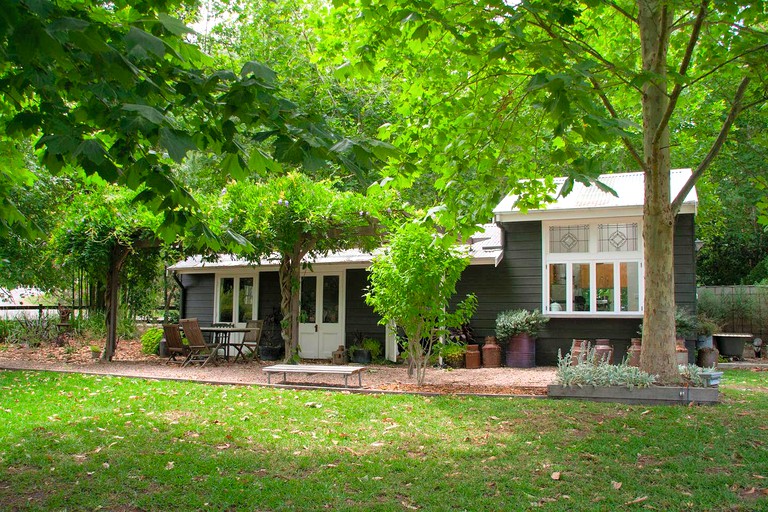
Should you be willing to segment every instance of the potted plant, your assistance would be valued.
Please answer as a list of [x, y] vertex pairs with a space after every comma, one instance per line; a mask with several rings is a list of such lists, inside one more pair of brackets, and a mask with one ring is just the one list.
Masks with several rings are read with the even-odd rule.
[[350, 361], [355, 363], [364, 364], [369, 364], [373, 360], [378, 359], [381, 355], [381, 344], [378, 340], [371, 338], [364, 338], [362, 341], [351, 346], [349, 350], [350, 354]]
[[449, 342], [441, 347], [441, 353], [444, 363], [453, 368], [462, 368], [464, 365], [464, 356], [466, 352], [466, 345], [459, 343]]
[[91, 345], [90, 348], [91, 357], [93, 360], [97, 360], [100, 358], [101, 352], [101, 347], [100, 347], [96, 345]]
[[677, 361], [678, 365], [687, 365], [690, 361], [688, 351], [685, 345], [685, 340], [691, 338], [695, 335], [697, 327], [697, 322], [695, 317], [686, 309], [678, 306], [675, 311], [675, 318], [676, 340], [677, 344], [676, 351]]
[[719, 356], [718, 350], [714, 347], [713, 340], [713, 334], [720, 331], [720, 327], [716, 321], [701, 311], [697, 317], [697, 351], [696, 364], [703, 368], [712, 368], [716, 367]]
[[507, 366], [516, 367], [535, 367], [535, 339], [542, 327], [550, 320], [537, 309], [531, 311], [523, 309], [505, 311], [499, 313], [496, 320], [496, 334], [499, 339], [507, 341], [506, 362]]

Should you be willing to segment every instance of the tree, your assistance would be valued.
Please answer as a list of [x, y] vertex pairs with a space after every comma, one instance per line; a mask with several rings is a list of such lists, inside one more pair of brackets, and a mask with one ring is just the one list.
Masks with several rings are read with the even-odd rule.
[[434, 230], [424, 224], [408, 223], [401, 226], [392, 236], [382, 253], [374, 257], [369, 276], [370, 287], [365, 300], [382, 318], [380, 323], [384, 325], [393, 322], [404, 330], [407, 338], [406, 352], [409, 363], [409, 377], [415, 366], [418, 385], [423, 385], [426, 370], [434, 343], [442, 336], [448, 336], [450, 328], [457, 328], [468, 321], [474, 312], [477, 302], [475, 295], [469, 295], [457, 305], [453, 313], [449, 313], [449, 301], [456, 292], [456, 285], [463, 271], [469, 263], [469, 257], [449, 240], [435, 234]]
[[[148, 211], [145, 207], [134, 203], [137, 193], [124, 188], [97, 183], [92, 189], [74, 197], [64, 221], [57, 227], [53, 235], [53, 244], [57, 250], [61, 264], [68, 267], [84, 269], [92, 278], [105, 281], [106, 327], [107, 336], [102, 359], [111, 361], [117, 346], [117, 328], [119, 293], [122, 272], [128, 258], [148, 249], [156, 249], [162, 244], [155, 234], [163, 220], [161, 216]], [[159, 254], [157, 250], [143, 254], [143, 257], [156, 258]]]
[[[246, 62], [236, 71], [211, 68], [212, 60], [190, 42], [191, 30], [171, 14], [182, 2], [175, 0], [153, 2], [46, 0], [35, 2], [12, 2], [5, 5], [0, 27], [0, 125], [7, 136], [0, 139], [4, 154], [17, 142], [32, 137], [44, 163], [54, 174], [67, 164], [141, 192], [136, 198], [164, 216], [157, 234], [170, 243], [186, 228], [203, 235], [203, 243], [217, 244], [200, 219], [200, 206], [174, 175], [173, 169], [192, 150], [217, 156], [220, 172], [236, 178], [262, 174], [277, 161], [316, 169], [330, 161], [357, 171], [386, 155], [386, 144], [371, 145], [340, 136], [326, 127], [321, 115], [311, 113], [279, 95], [275, 71], [257, 61]], [[6, 196], [7, 187], [34, 179], [15, 165], [0, 170], [0, 226], [20, 231], [23, 218]]]
[[[714, 3], [659, 0], [605, 2], [489, 1], [480, 9], [473, 3], [398, 1], [349, 2], [339, 13], [355, 15], [363, 37], [350, 49], [351, 67], [364, 72], [400, 67], [402, 80], [410, 85], [400, 97], [412, 111], [405, 125], [392, 128], [393, 142], [418, 163], [406, 162], [390, 169], [395, 185], [409, 185], [423, 168], [438, 173], [435, 184], [447, 206], [438, 219], [450, 229], [487, 216], [499, 197], [498, 188], [524, 193], [535, 201], [546, 194], [548, 182], [528, 179], [563, 171], [569, 178], [564, 190], [566, 194], [574, 180], [591, 181], [603, 168], [600, 158], [608, 154], [609, 162], [628, 161], [645, 172], [644, 237], [645, 298], [642, 367], [667, 383], [678, 379], [674, 350], [674, 286], [672, 252], [674, 218], [685, 197], [718, 154], [740, 112], [764, 103], [768, 40], [763, 2], [744, 6], [732, 1]], [[675, 137], [690, 130], [690, 115], [704, 101], [720, 125], [683, 190], [674, 198], [670, 197], [670, 175]], [[618, 141], [626, 154], [620, 161], [614, 152]]]
[[[284, 176], [273, 178], [265, 182], [245, 181], [231, 184], [218, 202], [212, 205], [213, 215], [219, 212], [220, 224], [243, 234], [251, 245], [253, 250], [244, 255], [253, 261], [272, 256], [279, 259], [279, 278], [281, 294], [281, 310], [283, 317], [282, 333], [286, 348], [286, 359], [293, 359], [297, 349], [300, 305], [300, 271], [306, 263], [305, 258], [349, 248], [372, 249], [378, 245], [382, 233], [380, 224], [387, 212], [388, 195], [368, 197], [357, 193], [341, 191], [330, 181], [315, 181], [297, 171]], [[229, 249], [238, 252], [239, 247], [233, 245]]]

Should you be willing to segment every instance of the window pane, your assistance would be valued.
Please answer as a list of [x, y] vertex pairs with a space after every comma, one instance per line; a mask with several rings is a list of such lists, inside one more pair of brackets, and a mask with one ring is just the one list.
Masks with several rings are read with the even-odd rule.
[[238, 307], [238, 322], [243, 323], [252, 320], [253, 306], [253, 278], [241, 278], [239, 282]]
[[575, 225], [571, 226], [550, 226], [549, 253], [583, 253], [589, 251], [589, 225]]
[[591, 311], [590, 293], [590, 265], [586, 263], [574, 263], [572, 266], [572, 282], [573, 302], [572, 311]]
[[339, 276], [323, 276], [323, 323], [338, 323], [339, 319]]
[[233, 318], [234, 278], [220, 278], [219, 303], [219, 317], [217, 321], [231, 323]]
[[599, 244], [599, 252], [633, 252], [638, 250], [638, 223], [622, 223], [618, 224], [598, 224]]
[[566, 296], [566, 283], [567, 279], [566, 268], [566, 264], [549, 264], [549, 278], [550, 288], [549, 292], [550, 306], [550, 311], [565, 311], [567, 303]]
[[597, 297], [597, 311], [614, 311], [614, 263], [596, 263]]
[[314, 276], [308, 276], [301, 279], [301, 292], [300, 315], [300, 323], [316, 323], [316, 282], [317, 278]]
[[620, 264], [621, 311], [640, 311], [640, 299], [639, 288], [640, 290], [639, 266], [639, 262], [624, 262]]

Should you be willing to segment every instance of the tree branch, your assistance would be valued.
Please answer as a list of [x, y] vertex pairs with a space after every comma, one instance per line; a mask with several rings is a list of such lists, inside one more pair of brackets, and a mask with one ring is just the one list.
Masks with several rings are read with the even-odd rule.
[[[702, 0], [695, 22], [692, 29], [688, 44], [679, 69], [679, 76], [685, 76], [688, 70], [694, 50], [698, 41], [702, 25], [706, 16], [708, 4], [708, 0]], [[659, 141], [664, 131], [667, 127], [673, 113], [676, 107], [677, 102], [683, 89], [683, 83], [677, 83], [674, 88], [670, 96], [667, 108], [660, 123], [656, 129], [654, 136], [653, 143], [655, 146]]]
[[[619, 119], [618, 114], [609, 99], [604, 92], [599, 84], [594, 77], [590, 77], [590, 81], [592, 84], [593, 88], [597, 93], [605, 107], [614, 119]], [[627, 136], [622, 136], [621, 139], [623, 143], [635, 161], [639, 164], [640, 168], [645, 169], [645, 164], [643, 159]]]
[[682, 188], [671, 204], [672, 214], [677, 214], [681, 207], [686, 197], [693, 188], [695, 184], [708, 167], [719, 152], [727, 137], [731, 127], [741, 110], [742, 106], [742, 101], [750, 81], [750, 77], [744, 77], [741, 82], [734, 97], [731, 109], [716, 139], [713, 143], [708, 153]]

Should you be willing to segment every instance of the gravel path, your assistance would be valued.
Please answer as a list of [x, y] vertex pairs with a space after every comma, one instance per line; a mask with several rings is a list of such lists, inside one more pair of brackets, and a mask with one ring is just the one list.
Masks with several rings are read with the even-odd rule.
[[[89, 360], [89, 347], [52, 347], [29, 349], [12, 346], [0, 351], [0, 369], [21, 370], [45, 370], [65, 372], [77, 372], [148, 378], [183, 380], [227, 384], [267, 385], [267, 375], [260, 369], [275, 362], [223, 364], [201, 368], [197, 366], [182, 368], [177, 364], [166, 365], [164, 359], [141, 354], [136, 343], [125, 341], [120, 344], [114, 361], [110, 363]], [[362, 377], [363, 389], [368, 390], [444, 393], [495, 394], [514, 395], [542, 395], [546, 393], [546, 386], [554, 381], [555, 369], [551, 367], [524, 369], [507, 368], [457, 369], [428, 368], [424, 386], [419, 387], [407, 375], [407, 368], [401, 365], [368, 365]], [[288, 385], [296, 386], [343, 387], [344, 379], [339, 375], [316, 375], [293, 374], [288, 376]], [[272, 383], [282, 381], [281, 376], [275, 375]], [[357, 378], [352, 378], [349, 385], [357, 385]]]

